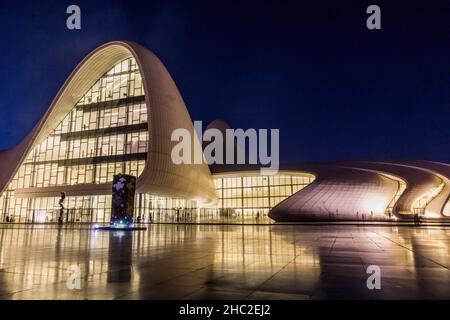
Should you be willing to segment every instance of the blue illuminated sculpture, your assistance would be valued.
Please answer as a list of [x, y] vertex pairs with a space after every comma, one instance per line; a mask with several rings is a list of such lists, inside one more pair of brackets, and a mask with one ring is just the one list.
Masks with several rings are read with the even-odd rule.
[[118, 174], [113, 177], [111, 212], [110, 227], [100, 227], [96, 224], [95, 229], [112, 230], [120, 229], [121, 230], [145, 230], [145, 227], [134, 227], [134, 203], [136, 184], [136, 177], [124, 174]]
[[134, 202], [136, 182], [136, 177], [129, 175], [119, 174], [114, 176], [113, 180], [112, 195], [112, 205], [110, 225], [115, 228], [132, 227], [134, 218]]

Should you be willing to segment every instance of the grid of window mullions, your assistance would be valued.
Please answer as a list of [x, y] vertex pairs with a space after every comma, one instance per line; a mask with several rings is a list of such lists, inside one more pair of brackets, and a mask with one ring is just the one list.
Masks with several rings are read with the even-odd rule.
[[[247, 209], [269, 209], [307, 185], [311, 182], [311, 178], [305, 177], [282, 176], [280, 177], [270, 177], [244, 177], [216, 179], [216, 184], [220, 199], [221, 207], [224, 208]], [[277, 182], [280, 184], [273, 184], [270, 182]]]
[[[59, 166], [51, 161], [119, 155], [147, 152], [148, 130], [138, 130], [125, 133], [102, 135], [88, 134], [78, 139], [68, 139], [63, 141], [60, 135], [63, 133], [76, 132], [129, 125], [136, 125], [142, 123], [147, 123], [147, 109], [144, 101], [119, 104], [113, 108], [107, 104], [102, 107], [84, 108], [80, 109], [75, 107], [58, 126], [50, 136], [33, 150], [19, 170], [16, 177], [11, 185], [12, 189], [18, 188], [37, 187], [85, 183], [100, 183], [107, 182], [112, 179], [112, 175], [120, 172], [138, 175], [143, 169], [146, 161], [129, 161], [117, 163], [97, 164], [86, 164], [75, 166]], [[99, 96], [102, 102], [109, 97], [102, 97], [101, 92], [109, 88], [113, 90], [113, 98], [119, 98], [116, 94], [122, 92], [126, 88], [126, 96], [142, 95], [142, 84], [137, 80], [140, 76], [134, 59], [129, 59], [122, 62], [106, 75], [99, 80], [94, 86], [80, 101], [78, 105], [91, 101], [93, 95]], [[115, 88], [114, 83], [119, 81], [120, 85]], [[120, 98], [125, 98], [121, 94]]]
[[[59, 198], [16, 198], [13, 191], [18, 188], [41, 187], [57, 185], [72, 185], [82, 183], [106, 183], [111, 181], [114, 174], [125, 173], [139, 176], [145, 166], [145, 160], [133, 160], [119, 161], [115, 158], [114, 162], [71, 166], [70, 161], [61, 166], [59, 162], [80, 157], [89, 158], [95, 156], [108, 159], [110, 155], [146, 154], [148, 141], [148, 129], [143, 131], [142, 124], [148, 123], [147, 112], [140, 73], [134, 59], [127, 59], [117, 65], [97, 82], [62, 121], [53, 132], [28, 155], [10, 184], [0, 199], [4, 218], [6, 214], [17, 217], [17, 223], [49, 215], [54, 216], [58, 208], [57, 202]], [[94, 196], [88, 197], [67, 197], [70, 214], [89, 216], [90, 221], [105, 221], [109, 219], [110, 197]], [[96, 134], [95, 129], [118, 128], [116, 133], [109, 130], [104, 134]], [[127, 126], [126, 132], [121, 132], [118, 127], [123, 125]], [[106, 94], [109, 88], [113, 94]], [[68, 136], [62, 140], [61, 134]]]
[[[39, 164], [39, 156], [40, 147], [35, 150], [32, 161], [27, 161], [18, 172], [18, 183], [17, 187], [21, 188], [26, 187], [39, 187], [75, 183], [91, 183], [95, 181], [95, 165], [83, 165], [76, 169], [67, 166], [65, 167], [59, 166], [55, 163]], [[76, 141], [69, 141], [68, 146], [65, 151], [60, 149], [58, 144], [54, 145], [45, 145], [51, 150], [58, 150], [64, 153], [58, 155], [58, 159], [72, 159], [83, 158], [95, 155], [98, 156], [105, 156], [126, 154], [141, 153], [146, 152], [148, 132], [144, 132], [131, 133], [122, 135], [122, 142], [116, 137], [107, 136], [95, 138], [94, 146], [99, 146], [93, 154], [88, 154], [87, 149], [88, 139], [83, 139]], [[115, 169], [114, 171], [125, 172], [126, 167], [125, 163], [119, 163], [120, 168]], [[70, 171], [80, 171], [81, 175], [77, 178], [70, 175]], [[136, 143], [129, 143], [126, 141], [139, 141]], [[84, 180], [85, 177], [92, 177], [92, 178]]]
[[131, 96], [138, 96], [143, 94], [141, 77], [135, 60], [133, 59], [127, 59], [120, 63], [98, 81], [94, 85], [82, 99], [80, 100], [79, 105], [89, 104], [103, 101], [114, 100]]

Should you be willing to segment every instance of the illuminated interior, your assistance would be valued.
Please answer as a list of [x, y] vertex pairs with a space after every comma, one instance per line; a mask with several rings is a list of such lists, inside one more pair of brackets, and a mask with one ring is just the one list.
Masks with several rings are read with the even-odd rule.
[[25, 161], [21, 166], [12, 184], [12, 189], [61, 185], [68, 185], [111, 182], [114, 174], [123, 173], [134, 175], [139, 175], [144, 167], [146, 158], [148, 134], [147, 113], [140, 75], [134, 59], [127, 59], [117, 65], [100, 79], [81, 99], [74, 108], [55, 129], [51, 135], [30, 152]]
[[423, 195], [419, 198], [415, 200], [412, 207], [413, 209], [413, 213], [423, 215], [425, 211], [426, 206], [441, 192], [445, 185], [446, 184], [442, 181], [440, 185], [437, 187], [430, 190]]
[[[148, 133], [148, 117], [141, 77], [138, 66], [133, 57], [120, 62], [98, 80], [79, 101], [46, 139], [38, 144], [26, 157], [8, 187], [0, 198], [0, 204], [3, 212], [2, 221], [7, 216], [17, 222], [55, 222], [59, 214], [59, 197], [45, 195], [48, 190], [64, 191], [64, 187], [81, 185], [86, 186], [103, 185], [108, 191], [114, 174], [122, 173], [138, 176], [142, 173], [147, 159]], [[145, 194], [137, 194], [135, 216], [145, 222], [157, 221], [166, 222], [191, 221], [208, 218], [230, 217], [253, 218], [265, 217], [271, 208], [294, 193], [300, 190], [313, 181], [315, 176], [304, 173], [281, 173], [275, 176], [260, 176], [259, 171], [215, 176], [216, 189], [220, 197], [219, 205], [215, 209], [199, 208], [194, 200], [170, 198]], [[69, 222], [109, 222], [111, 211], [111, 195], [97, 192], [95, 190], [88, 195], [68, 195], [65, 200], [65, 220]]]
[[[58, 203], [59, 197], [27, 197], [15, 196], [25, 190], [37, 192], [53, 187], [61, 187], [62, 192], [65, 186], [110, 184], [114, 174], [123, 173], [138, 176], [142, 173], [147, 158], [148, 128], [147, 109], [139, 67], [133, 57], [120, 62], [98, 80], [79, 101], [47, 138], [36, 146], [27, 156], [1, 198], [3, 213], [21, 222], [35, 222], [54, 221], [55, 212], [59, 207]], [[68, 220], [81, 221], [88, 220], [102, 221], [106, 219], [103, 212], [111, 205], [106, 196], [92, 195], [93, 196], [67, 197], [66, 207], [78, 210], [71, 218], [68, 212]]]
[[298, 173], [280, 171], [278, 175], [266, 176], [261, 176], [259, 171], [254, 172], [223, 174], [214, 176], [215, 185], [219, 195], [219, 207], [222, 215], [232, 217], [255, 218], [266, 217], [269, 210], [276, 205], [288, 197], [307, 186], [314, 180], [314, 176], [310, 174], [298, 172]]
[[[143, 47], [130, 42], [114, 42], [98, 48], [77, 67], [62, 88], [38, 126], [17, 146], [0, 153], [4, 165], [0, 179], [0, 222], [55, 222], [61, 212], [60, 201], [64, 204], [64, 220], [70, 222], [93, 222], [108, 223], [111, 215], [111, 183], [114, 175], [120, 173], [140, 177], [137, 183], [138, 191], [135, 200], [135, 218], [140, 221], [171, 222], [240, 219], [253, 221], [266, 219], [269, 211], [272, 219], [316, 219], [385, 219], [395, 211], [398, 215], [416, 213], [422, 214], [427, 210], [427, 216], [450, 216], [449, 193], [450, 172], [446, 164], [430, 162], [415, 164], [394, 164], [371, 162], [356, 162], [362, 168], [337, 164], [308, 164], [297, 171], [282, 170], [275, 176], [260, 175], [260, 171], [243, 171], [213, 174], [205, 163], [196, 166], [175, 164], [170, 157], [171, 133], [180, 128], [192, 130], [192, 121], [175, 84], [160, 60]], [[439, 186], [428, 184], [437, 175], [442, 178]], [[386, 169], [400, 177], [393, 177], [384, 173]], [[381, 167], [375, 173], [369, 167]], [[311, 185], [315, 178], [309, 171], [320, 177]]]

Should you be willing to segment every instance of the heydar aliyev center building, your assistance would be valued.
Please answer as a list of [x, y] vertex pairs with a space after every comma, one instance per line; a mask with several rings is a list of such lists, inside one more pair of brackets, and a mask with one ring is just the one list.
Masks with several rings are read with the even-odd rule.
[[174, 164], [171, 159], [171, 151], [175, 143], [170, 139], [174, 129], [183, 128], [193, 133], [193, 124], [182, 98], [173, 80], [161, 62], [153, 53], [139, 45], [129, 42], [112, 42], [99, 47], [86, 57], [70, 75], [37, 125], [22, 142], [12, 149], [0, 152], [0, 222], [11, 220], [18, 222], [55, 222], [59, 211], [60, 192], [65, 192], [66, 220], [70, 222], [109, 222], [111, 199], [111, 183], [114, 174], [123, 173], [138, 176], [135, 215], [146, 221], [198, 221], [202, 219], [227, 218], [242, 222], [263, 219], [280, 221], [327, 220], [393, 220], [410, 219], [416, 214], [435, 219], [444, 219], [450, 215], [450, 164], [422, 161], [394, 162], [341, 162], [301, 165], [281, 168], [277, 175], [263, 176], [257, 168], [241, 168], [222, 166], [219, 171], [205, 164]]

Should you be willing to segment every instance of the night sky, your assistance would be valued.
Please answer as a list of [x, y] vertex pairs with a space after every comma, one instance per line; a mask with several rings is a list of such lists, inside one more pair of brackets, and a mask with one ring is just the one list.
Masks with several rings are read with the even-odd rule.
[[[203, 1], [21, 1], [2, 1], [0, 5], [0, 41], [1, 45], [0, 94], [0, 149], [8, 148], [18, 143], [34, 126], [43, 115], [62, 84], [77, 64], [91, 51], [103, 43], [114, 40], [130, 40], [138, 42], [154, 52], [163, 62], [176, 82], [193, 120], [202, 120], [205, 125], [215, 119], [223, 119], [234, 128], [280, 128], [280, 159], [282, 163], [335, 160], [387, 160], [418, 159], [450, 162], [450, 1], [280, 1]], [[71, 4], [80, 5], [82, 13], [82, 31], [71, 31], [66, 28], [66, 7]], [[369, 31], [366, 27], [366, 7], [377, 3], [382, 9], [382, 30]]]

